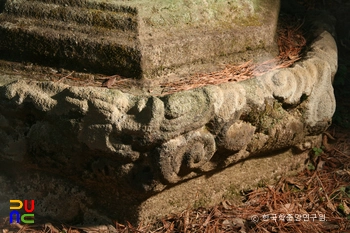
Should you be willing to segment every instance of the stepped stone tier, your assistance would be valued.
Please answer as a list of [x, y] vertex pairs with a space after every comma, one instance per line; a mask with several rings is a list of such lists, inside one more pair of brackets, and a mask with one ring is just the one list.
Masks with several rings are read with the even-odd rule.
[[[318, 21], [309, 23], [310, 34], [315, 31], [306, 56], [292, 67], [272, 71], [242, 82], [212, 85], [162, 96], [153, 96], [148, 93], [137, 95], [109, 88], [73, 86], [57, 82], [30, 80], [30, 70], [25, 76], [0, 70], [0, 215], [9, 215], [9, 199], [35, 199], [35, 216], [42, 216], [68, 223], [107, 223], [112, 220], [136, 222], [142, 221], [146, 222], [154, 218], [191, 207], [208, 206], [221, 200], [234, 198], [238, 190], [253, 187], [262, 180], [266, 182], [302, 168], [309, 149], [320, 146], [320, 137], [330, 124], [335, 108], [332, 80], [337, 69], [337, 47], [330, 31], [326, 31], [333, 26], [323, 20], [327, 17], [321, 17]], [[203, 21], [213, 18], [220, 20], [227, 19], [224, 10], [239, 12], [220, 5], [223, 1], [153, 1], [150, 9], [145, 1], [112, 1], [108, 2], [78, 1], [0, 1], [1, 49], [16, 54], [11, 58], [37, 58], [43, 56], [50, 62], [64, 61], [82, 67], [87, 64], [94, 64], [98, 67], [105, 66], [114, 71], [115, 67], [126, 72], [144, 62], [147, 69], [140, 67], [137, 72], [153, 73], [156, 63], [150, 52], [158, 53], [161, 63], [166, 58], [161, 49], [166, 47], [163, 39], [146, 42], [154, 49], [144, 50], [141, 39], [134, 45], [131, 31], [145, 27], [156, 26], [147, 32], [156, 37], [160, 27], [171, 29], [170, 23], [183, 24], [183, 34], [177, 35], [190, 42]], [[124, 63], [113, 60], [109, 65], [99, 61], [100, 54], [95, 49], [94, 43], [106, 50], [105, 46], [126, 51]], [[253, 20], [255, 10], [261, 10], [256, 1], [241, 1], [239, 6], [248, 9]], [[218, 47], [218, 54], [225, 47], [229, 50], [234, 43], [226, 41], [226, 34], [220, 29], [216, 35], [231, 46]], [[126, 34], [123, 39], [114, 37], [118, 43], [112, 46], [111, 37], [121, 31], [122, 24]], [[209, 35], [198, 34], [204, 38], [213, 36], [214, 25], [208, 25]], [[274, 18], [279, 8], [277, 4], [269, 9]], [[184, 58], [188, 54], [182, 50], [181, 63], [193, 62]], [[23, 43], [6, 41], [17, 36]], [[47, 50], [40, 46], [52, 42], [52, 48]], [[202, 13], [197, 16], [191, 14], [192, 7]], [[204, 45], [198, 42], [197, 52], [201, 53]], [[147, 22], [145, 12], [154, 12]], [[75, 26], [84, 21], [89, 27]], [[86, 34], [98, 22], [102, 24]], [[95, 17], [109, 20], [104, 21], [94, 21]], [[106, 33], [111, 36], [105, 39], [100, 33]], [[156, 4], [169, 4], [162, 9]], [[180, 46], [178, 37], [173, 46]], [[56, 47], [69, 42], [71, 46]], [[180, 3], [182, 11], [175, 11]], [[175, 59], [164, 63], [175, 64]], [[172, 16], [162, 15], [163, 10]], [[37, 42], [37, 47], [27, 44]], [[254, 27], [247, 23], [244, 28]], [[116, 59], [114, 55], [105, 60]], [[225, 1], [227, 5], [236, 1]], [[214, 14], [221, 9], [222, 14]], [[100, 12], [94, 16], [90, 12]]]
[[279, 7], [279, 0], [258, 1], [254, 0], [229, 0], [163, 1], [159, 0], [151, 1], [140, 0], [124, 1], [113, 0], [109, 1], [91, 0], [0, 0], [0, 32], [1, 36], [0, 47], [1, 56], [15, 60], [21, 59], [83, 71], [92, 71], [107, 74], [117, 74], [127, 77], [141, 77], [152, 78], [208, 71], [212, 70], [222, 63], [228, 61], [267, 56], [276, 49], [274, 38]]

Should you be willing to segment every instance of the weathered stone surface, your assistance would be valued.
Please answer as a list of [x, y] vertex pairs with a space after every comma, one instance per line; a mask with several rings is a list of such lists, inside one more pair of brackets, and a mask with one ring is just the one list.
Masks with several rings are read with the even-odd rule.
[[144, 77], [148, 78], [163, 77], [171, 74], [182, 75], [213, 70], [221, 63], [253, 58], [263, 58], [277, 51], [274, 39], [279, 8], [279, 0], [255, 1], [251, 0], [205, 1], [146, 1], [142, 0], [122, 1], [113, 0], [108, 2], [99, 0], [89, 1], [43, 0], [30, 1], [24, 0], [2, 0], [0, 10], [0, 51], [1, 57], [6, 59], [23, 60], [72, 69], [92, 71], [107, 74], [117, 74], [128, 77]]
[[[330, 124], [335, 108], [332, 80], [337, 68], [337, 52], [334, 40], [328, 31], [322, 31], [313, 42], [305, 58], [292, 67], [278, 70], [238, 83], [227, 83], [215, 86], [207, 86], [160, 97], [148, 95], [134, 95], [113, 89], [90, 87], [74, 87], [59, 83], [30, 81], [11, 75], [0, 75], [0, 208], [0, 213], [8, 215], [9, 199], [36, 199], [35, 213], [71, 223], [88, 223], [108, 221], [106, 217], [119, 220], [137, 221], [168, 213], [167, 203], [171, 204], [173, 212], [187, 207], [184, 203], [191, 204], [190, 199], [196, 196], [194, 205], [216, 202], [231, 193], [220, 190], [231, 185], [244, 186], [239, 182], [255, 183], [261, 178], [271, 179], [286, 171], [297, 169], [307, 154], [291, 154], [293, 147], [303, 151], [319, 145], [319, 136]], [[60, 199], [62, 204], [52, 203]], [[277, 155], [272, 158], [265, 155]]]
[[[3, 77], [0, 89], [0, 133], [1, 175], [2, 203], [13, 197], [37, 200], [36, 213], [68, 221], [82, 220], [86, 222], [91, 221], [92, 216], [101, 220], [101, 213], [117, 219], [127, 218], [136, 220], [145, 216], [134, 216], [138, 207], [145, 201], [152, 203], [150, 196], [160, 192], [170, 185], [202, 175], [208, 172], [214, 172], [253, 156], [296, 146], [300, 149], [310, 148], [317, 137], [309, 141], [313, 136], [321, 134], [330, 124], [335, 105], [331, 80], [337, 66], [335, 43], [329, 33], [323, 32], [314, 43], [306, 59], [298, 63], [292, 68], [282, 69], [239, 83], [228, 83], [217, 86], [209, 86], [162, 97], [144, 96], [135, 96], [115, 90], [89, 87], [74, 87], [48, 82], [28, 82], [16, 77]], [[61, 207], [48, 205], [53, 199], [65, 200], [67, 207], [63, 218]], [[12, 187], [12, 182], [17, 182], [16, 188]], [[329, 59], [321, 59], [325, 55]], [[47, 186], [50, 182], [53, 186]]]
[[[243, 159], [245, 155], [242, 153], [237, 153], [226, 160], [237, 160], [237, 157], [241, 156], [242, 161], [233, 166], [230, 166], [217, 173], [198, 177], [171, 188], [167, 189], [148, 199], [140, 205], [139, 213], [143, 220], [147, 222], [157, 218], [161, 218], [172, 213], [176, 214], [180, 213], [189, 207], [210, 207], [218, 204], [221, 200], [240, 201], [240, 190], [248, 190], [260, 183], [264, 183], [269, 184], [271, 180], [274, 181], [278, 180], [281, 174], [286, 174], [286, 171], [290, 171], [293, 175], [301, 168], [303, 163], [308, 157], [308, 153], [306, 152], [297, 155], [289, 150], [275, 153], [271, 152], [268, 157], [260, 157], [252, 159]], [[318, 146], [321, 140], [313, 140]]]

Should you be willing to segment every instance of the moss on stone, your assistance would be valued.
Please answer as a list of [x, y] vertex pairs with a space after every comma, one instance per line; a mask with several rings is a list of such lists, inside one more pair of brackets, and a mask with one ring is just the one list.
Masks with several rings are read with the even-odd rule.
[[265, 100], [265, 109], [261, 110], [258, 109], [251, 111], [245, 120], [249, 122], [254, 122], [254, 126], [258, 127], [257, 128], [257, 131], [265, 134], [269, 134], [269, 130], [279, 123], [282, 118], [283, 120], [284, 114], [285, 116], [285, 111], [282, 107], [282, 104], [276, 101], [272, 101]]

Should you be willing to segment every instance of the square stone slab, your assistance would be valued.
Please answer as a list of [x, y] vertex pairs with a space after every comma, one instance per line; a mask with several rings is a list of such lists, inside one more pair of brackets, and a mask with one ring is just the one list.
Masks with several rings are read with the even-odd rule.
[[279, 1], [275, 0], [260, 1], [256, 0], [200, 0], [156, 1], [134, 0], [128, 1], [74, 0], [0, 0], [0, 58], [8, 60], [36, 62], [40, 64], [71, 69], [81, 71], [96, 72], [110, 75], [115, 74], [127, 77], [146, 78], [165, 77], [173, 74], [180, 76], [203, 72], [213, 71], [221, 64], [227, 62], [236, 62], [253, 58], [266, 58], [276, 53], [276, 44], [274, 40], [278, 15]]

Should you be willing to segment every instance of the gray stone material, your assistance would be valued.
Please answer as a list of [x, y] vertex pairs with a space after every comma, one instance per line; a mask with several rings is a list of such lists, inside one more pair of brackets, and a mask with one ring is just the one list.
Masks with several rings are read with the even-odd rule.
[[277, 47], [274, 40], [279, 9], [279, 0], [258, 1], [254, 0], [223, 0], [188, 1], [184, 0], [172, 1], [147, 1], [143, 0], [121, 1], [113, 0], [109, 1], [93, 0], [72, 1], [60, 0], [2, 0], [0, 11], [0, 53], [2, 58], [27, 61], [77, 70], [90, 71], [106, 74], [118, 74], [126, 77], [154, 79], [158, 77], [185, 75], [215, 70], [223, 63], [253, 58], [261, 59], [277, 52]]
[[[71, 86], [56, 82], [43, 82], [25, 79], [21, 76], [0, 74], [0, 215], [9, 215], [9, 199], [36, 199], [35, 214], [68, 223], [92, 223], [112, 220], [136, 222], [167, 214], [169, 210], [176, 212], [188, 207], [210, 204], [231, 196], [235, 186], [239, 189], [256, 184], [261, 179], [274, 179], [288, 171], [300, 169], [308, 153], [304, 151], [320, 145], [320, 136], [330, 124], [335, 108], [332, 80], [337, 68], [337, 48], [333, 38], [329, 32], [323, 31], [317, 35], [305, 57], [290, 68], [279, 69], [238, 83], [227, 83], [215, 86], [211, 85], [163, 96], [153, 96], [148, 94], [136, 95], [114, 89]], [[5, 2], [9, 4], [26, 3], [19, 0]]]
[[[1, 170], [2, 202], [6, 202], [15, 195], [21, 198], [37, 199], [38, 206], [35, 213], [69, 221], [81, 220], [87, 222], [102, 213], [110, 217], [120, 219], [142, 219], [149, 215], [137, 216], [137, 207], [142, 214], [146, 209], [141, 208], [143, 202], [152, 203], [152, 196], [168, 188], [204, 174], [215, 172], [249, 158], [279, 150], [294, 147], [305, 150], [314, 146], [315, 136], [319, 135], [330, 125], [335, 106], [332, 84], [332, 79], [337, 69], [337, 52], [334, 40], [328, 32], [324, 31], [313, 43], [306, 57], [291, 68], [280, 69], [239, 83], [228, 83], [215, 86], [209, 86], [159, 97], [141, 95], [137, 96], [110, 89], [91, 87], [75, 87], [49, 82], [26, 81], [18, 77], [2, 76], [0, 91], [0, 139]], [[68, 208], [62, 208], [44, 203], [51, 203], [53, 199], [66, 201], [62, 205]], [[79, 215], [77, 208], [85, 214]], [[12, 185], [16, 181], [16, 190]]]

